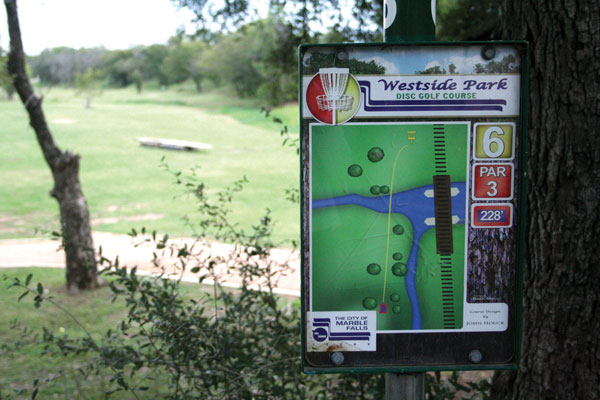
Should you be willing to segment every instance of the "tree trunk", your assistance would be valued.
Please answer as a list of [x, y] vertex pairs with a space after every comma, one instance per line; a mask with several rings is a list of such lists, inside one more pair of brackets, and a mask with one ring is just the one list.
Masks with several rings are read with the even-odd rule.
[[496, 373], [493, 383], [493, 399], [600, 399], [600, 271], [598, 257], [600, 238], [599, 204], [600, 190], [600, 4], [597, 0], [544, 1], [524, 0], [506, 0], [504, 9], [505, 21], [505, 39], [527, 39], [531, 45], [529, 138], [528, 253], [526, 257], [522, 367], [518, 371]]
[[202, 78], [198, 76], [193, 76], [193, 78], [192, 78], [195, 84], [197, 94], [202, 92], [202, 86], [201, 81], [202, 83]]
[[4, 0], [7, 12], [10, 41], [10, 51], [8, 61], [8, 70], [13, 80], [14, 86], [30, 117], [30, 124], [34, 130], [46, 161], [50, 168], [54, 179], [54, 187], [51, 192], [52, 196], [56, 198], [59, 204], [63, 243], [66, 255], [66, 268], [67, 288], [70, 293], [76, 293], [83, 289], [89, 289], [98, 287], [98, 279], [88, 210], [86, 201], [81, 189], [79, 178], [79, 156], [71, 153], [61, 151], [55, 144], [46, 122], [42, 107], [42, 99], [35, 94], [26, 73], [25, 66], [25, 56], [22, 43], [16, 4], [16, 0]]
[[11, 85], [11, 87], [6, 88], [7, 100], [12, 101], [14, 97], [14, 89]]

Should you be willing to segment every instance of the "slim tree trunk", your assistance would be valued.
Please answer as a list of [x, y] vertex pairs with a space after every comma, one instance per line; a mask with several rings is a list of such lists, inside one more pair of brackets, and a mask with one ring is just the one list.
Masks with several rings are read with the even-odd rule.
[[193, 78], [192, 78], [195, 84], [197, 94], [202, 92], [202, 78], [199, 76], [193, 76]]
[[523, 347], [521, 367], [518, 371], [497, 373], [493, 382], [493, 397], [497, 399], [582, 399], [595, 400], [600, 398], [600, 270], [598, 256], [600, 237], [599, 203], [600, 185], [600, 2], [596, 0], [546, 1], [524, 0], [504, 0], [505, 38], [527, 40], [531, 43], [530, 88], [528, 253], [526, 257]]
[[6, 88], [7, 99], [10, 101], [12, 101], [14, 96], [14, 89], [11, 85], [10, 87]]
[[42, 99], [35, 94], [26, 73], [25, 66], [25, 56], [22, 43], [17, 10], [16, 0], [4, 0], [7, 12], [10, 41], [10, 51], [8, 61], [8, 70], [13, 80], [14, 86], [30, 117], [30, 124], [34, 130], [45, 159], [51, 170], [54, 180], [54, 187], [50, 193], [59, 202], [61, 224], [64, 248], [66, 255], [66, 269], [67, 287], [70, 293], [76, 293], [80, 290], [98, 287], [98, 281], [96, 263], [90, 225], [90, 219], [86, 201], [81, 189], [79, 178], [79, 156], [73, 153], [61, 151], [55, 144], [44, 115], [42, 107]]

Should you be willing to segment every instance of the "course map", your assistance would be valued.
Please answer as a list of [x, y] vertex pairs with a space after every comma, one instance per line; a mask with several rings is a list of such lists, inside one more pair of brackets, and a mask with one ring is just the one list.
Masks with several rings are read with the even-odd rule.
[[[466, 188], [470, 124], [465, 122], [427, 123], [368, 123], [346, 124], [342, 127], [317, 124], [311, 125], [312, 261], [312, 311], [378, 311], [377, 331], [461, 329], [464, 291]], [[439, 252], [436, 236], [436, 219], [443, 208], [451, 217], [449, 250]], [[448, 182], [448, 204], [436, 199], [441, 191], [434, 183], [436, 176]]]

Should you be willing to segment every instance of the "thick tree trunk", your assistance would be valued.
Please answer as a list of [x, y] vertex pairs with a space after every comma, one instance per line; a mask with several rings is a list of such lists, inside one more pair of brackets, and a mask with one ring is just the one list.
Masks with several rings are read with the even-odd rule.
[[599, 206], [600, 184], [600, 4], [598, 0], [545, 1], [523, 0], [505, 0], [505, 39], [527, 39], [532, 45], [530, 72], [529, 165], [529, 193], [528, 254], [526, 258], [523, 347], [522, 367], [516, 372], [496, 373], [493, 384], [493, 397], [499, 399], [600, 399], [600, 271], [598, 257], [600, 238]]
[[71, 153], [61, 151], [55, 144], [46, 122], [41, 104], [43, 100], [35, 94], [25, 71], [25, 56], [22, 43], [16, 4], [16, 0], [5, 0], [8, 19], [10, 42], [10, 50], [8, 62], [8, 69], [17, 92], [23, 103], [30, 117], [30, 124], [34, 130], [46, 161], [51, 169], [55, 184], [51, 194], [59, 203], [63, 243], [66, 255], [67, 287], [70, 293], [76, 293], [80, 290], [98, 287], [97, 269], [91, 232], [89, 214], [85, 198], [82, 193], [79, 178], [79, 156]]

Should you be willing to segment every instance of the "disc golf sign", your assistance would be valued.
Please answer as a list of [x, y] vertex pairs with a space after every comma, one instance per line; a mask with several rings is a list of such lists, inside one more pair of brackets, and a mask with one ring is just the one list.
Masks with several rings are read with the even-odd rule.
[[519, 364], [521, 283], [524, 222], [525, 111], [526, 44], [517, 42], [459, 44], [423, 44], [313, 45], [300, 47], [302, 207], [303, 320], [304, 371], [309, 372], [351, 372], [377, 369], [390, 371], [511, 368]]

